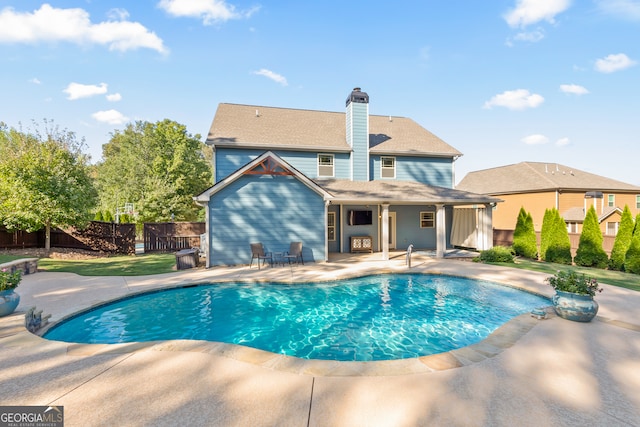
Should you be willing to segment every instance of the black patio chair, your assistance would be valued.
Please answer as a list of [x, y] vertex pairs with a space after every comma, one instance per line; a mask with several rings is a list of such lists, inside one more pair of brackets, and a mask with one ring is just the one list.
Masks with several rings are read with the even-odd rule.
[[263, 264], [268, 261], [270, 265], [273, 265], [273, 257], [271, 252], [265, 253], [263, 243], [252, 243], [250, 244], [252, 256], [250, 263], [250, 269], [254, 259], [257, 259], [258, 268], [260, 269], [260, 262], [262, 259]]
[[300, 262], [303, 266], [304, 264], [302, 254], [302, 249], [303, 247], [302, 242], [291, 242], [290, 245], [289, 251], [283, 255], [283, 260], [287, 260], [290, 265], [292, 261], [296, 263]]

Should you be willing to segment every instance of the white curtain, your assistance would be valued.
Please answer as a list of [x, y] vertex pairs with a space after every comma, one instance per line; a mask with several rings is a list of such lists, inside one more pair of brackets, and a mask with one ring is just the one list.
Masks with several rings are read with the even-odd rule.
[[476, 209], [470, 208], [453, 208], [453, 220], [450, 240], [452, 245], [470, 248], [477, 248], [477, 213]]

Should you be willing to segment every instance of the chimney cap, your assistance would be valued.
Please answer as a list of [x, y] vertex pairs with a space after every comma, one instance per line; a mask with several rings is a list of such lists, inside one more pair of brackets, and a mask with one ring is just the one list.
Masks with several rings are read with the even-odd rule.
[[362, 92], [360, 87], [355, 87], [351, 93], [350, 94], [346, 101], [346, 106], [348, 106], [350, 102], [359, 103], [369, 103], [369, 97], [367, 93], [366, 92]]

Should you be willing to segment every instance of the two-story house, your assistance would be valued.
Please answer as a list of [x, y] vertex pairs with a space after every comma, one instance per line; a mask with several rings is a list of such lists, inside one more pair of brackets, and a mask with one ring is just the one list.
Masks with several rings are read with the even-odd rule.
[[626, 204], [634, 217], [640, 212], [640, 187], [615, 180], [556, 163], [528, 162], [469, 172], [456, 188], [501, 198], [504, 202], [497, 206], [492, 217], [495, 230], [514, 230], [519, 210], [522, 206], [532, 215], [535, 230], [540, 232], [546, 208], [556, 208], [567, 223], [568, 233], [581, 233], [586, 211], [593, 205], [598, 216], [603, 235], [616, 236], [619, 224], [622, 210]]
[[410, 119], [401, 117], [369, 115], [369, 95], [356, 87], [348, 96], [344, 113], [220, 103], [213, 120], [206, 143], [213, 147], [215, 184], [194, 199], [206, 208], [207, 246], [207, 266], [246, 264], [251, 259], [250, 242], [262, 242], [267, 251], [284, 251], [293, 240], [303, 242], [304, 261], [328, 261], [331, 252], [347, 252], [366, 249], [381, 253], [383, 259], [388, 259], [390, 250], [401, 248], [432, 249], [439, 258], [454, 244], [485, 250], [492, 245], [491, 207], [500, 199], [454, 189], [454, 163], [461, 153]]

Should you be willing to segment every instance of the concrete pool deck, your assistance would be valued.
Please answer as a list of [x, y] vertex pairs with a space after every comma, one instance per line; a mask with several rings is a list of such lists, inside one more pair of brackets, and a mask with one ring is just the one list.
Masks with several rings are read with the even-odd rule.
[[16, 313], [0, 319], [0, 405], [64, 405], [65, 426], [219, 425], [226, 426], [530, 426], [640, 426], [640, 293], [609, 286], [596, 298], [601, 307], [596, 320], [586, 324], [567, 321], [551, 315], [540, 321], [528, 315], [519, 316], [479, 344], [436, 356], [392, 362], [346, 362], [306, 361], [237, 346], [197, 341], [179, 341], [110, 345], [83, 345], [49, 341], [24, 330], [24, 313], [31, 305], [52, 314], [52, 321], [112, 299], [159, 288], [213, 281], [257, 280], [290, 282], [332, 279], [384, 272], [424, 272], [467, 276], [495, 281], [549, 296], [554, 292], [543, 282], [545, 274], [460, 261], [415, 256], [410, 270], [401, 256], [384, 262], [374, 256], [340, 257], [328, 263], [258, 269], [245, 266], [191, 270], [160, 275], [136, 277], [83, 277], [68, 273], [39, 273], [25, 276], [18, 290], [22, 300]]

